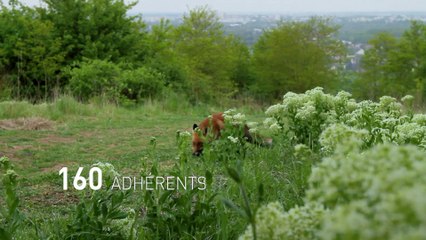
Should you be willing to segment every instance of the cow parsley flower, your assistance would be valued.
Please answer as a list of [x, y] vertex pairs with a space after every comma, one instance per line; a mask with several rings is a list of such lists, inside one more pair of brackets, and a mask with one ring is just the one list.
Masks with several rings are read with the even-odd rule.
[[411, 95], [408, 95], [404, 96], [402, 99], [401, 97], [401, 101], [407, 104], [411, 104], [414, 100], [414, 97]]
[[422, 126], [426, 126], [426, 114], [414, 114], [413, 119], [412, 117], [412, 121]]
[[268, 108], [265, 112], [266, 115], [269, 116], [278, 116], [282, 114], [282, 112], [284, 109], [285, 108], [284, 105], [280, 104], [275, 104], [277, 105], [273, 105]]
[[272, 123], [274, 124], [270, 125], [269, 129], [274, 132], [277, 132], [283, 128], [277, 123]]
[[230, 109], [226, 111], [223, 114], [224, 117], [226, 122], [235, 125], [239, 125], [244, 124], [246, 120], [246, 116], [244, 114], [236, 112], [236, 110], [234, 109]]
[[[297, 206], [291, 209], [287, 212], [285, 212], [282, 206], [277, 202], [273, 202], [259, 208], [256, 215], [256, 223], [257, 239], [262, 240], [279, 240], [283, 239], [292, 240], [308, 240], [315, 239], [315, 234], [319, 228], [322, 217], [325, 211], [321, 206], [313, 204], [300, 207]], [[240, 240], [249, 240], [254, 239], [252, 232], [252, 226], [248, 226], [244, 234], [239, 237]]]
[[277, 123], [277, 120], [274, 118], [273, 118], [269, 117], [271, 118], [266, 118], [263, 122], [264, 126], [269, 128], [271, 125]]
[[237, 137], [229, 136], [228, 137], [228, 138], [231, 142], [236, 144], [239, 143], [239, 139]]
[[92, 167], [96, 167], [100, 168], [104, 176], [108, 176], [112, 179], [116, 177], [119, 177], [120, 175], [115, 169], [115, 168], [111, 163], [107, 163], [99, 162], [94, 164], [93, 163]]
[[179, 133], [180, 135], [181, 136], [186, 137], [190, 137], [193, 135], [189, 132], [187, 131], [183, 131]]
[[339, 152], [321, 161], [312, 171], [309, 181], [309, 188], [306, 194], [308, 203], [324, 204], [329, 210], [322, 220], [321, 228], [318, 233], [321, 239], [352, 239], [355, 235], [357, 239], [404, 239], [408, 236], [417, 236], [412, 239], [426, 239], [424, 228], [426, 224], [425, 198], [426, 192], [426, 177], [424, 173], [426, 169], [426, 156], [424, 151], [415, 146], [397, 146], [390, 144], [382, 144], [363, 152], [352, 152], [347, 155], [343, 155]]
[[296, 118], [303, 121], [307, 121], [312, 120], [316, 113], [316, 109], [313, 103], [314, 102], [308, 102], [306, 103], [305, 103], [303, 107], [302, 107], [297, 111]]

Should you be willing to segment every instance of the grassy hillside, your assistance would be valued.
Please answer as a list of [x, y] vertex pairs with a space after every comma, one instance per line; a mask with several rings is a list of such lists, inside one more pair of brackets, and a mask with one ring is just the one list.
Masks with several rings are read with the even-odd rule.
[[[19, 176], [17, 193], [20, 198], [20, 208], [33, 222], [44, 222], [50, 220], [57, 223], [68, 223], [68, 217], [74, 206], [84, 199], [81, 192], [75, 190], [63, 191], [62, 186], [62, 177], [57, 174], [62, 167], [68, 167], [73, 174], [80, 167], [89, 167], [98, 162], [111, 163], [120, 174], [127, 176], [140, 176], [141, 172], [149, 171], [155, 161], [160, 173], [167, 174], [178, 162], [178, 145], [176, 141], [176, 131], [192, 131], [192, 123], [198, 123], [212, 112], [223, 111], [223, 108], [202, 106], [198, 108], [177, 107], [171, 102], [148, 102], [138, 107], [124, 108], [100, 102], [89, 104], [82, 104], [69, 97], [63, 97], [54, 102], [34, 105], [26, 102], [0, 102], [0, 154], [9, 158]], [[196, 164], [203, 160], [191, 156], [187, 163], [195, 174], [204, 175], [208, 167]], [[249, 114], [249, 119], [254, 120], [261, 118], [263, 114], [258, 107], [247, 107], [242, 110]], [[30, 223], [17, 235], [19, 239], [35, 238], [33, 227]], [[128, 202], [123, 205], [137, 209], [142, 203], [143, 193], [135, 193], [131, 197], [137, 204]], [[55, 224], [41, 224], [48, 235], [52, 233]], [[190, 142], [186, 142], [183, 148], [187, 155], [191, 154]], [[156, 141], [155, 151], [150, 143], [154, 137]], [[227, 194], [239, 196], [236, 189]], [[221, 165], [220, 175], [227, 174]], [[245, 223], [240, 220], [240, 233]]]
[[[424, 206], [426, 179], [423, 171], [426, 167], [426, 115], [414, 111], [414, 97], [407, 96], [400, 100], [387, 96], [381, 97], [379, 102], [366, 101], [356, 102], [348, 92], [340, 92], [336, 95], [325, 94], [319, 87], [302, 94], [287, 93], [281, 103], [269, 107], [264, 113], [256, 106], [224, 111], [226, 127], [217, 141], [204, 141], [203, 156], [194, 158], [191, 153], [191, 127], [210, 114], [227, 108], [202, 106], [190, 108], [172, 101], [150, 102], [131, 108], [124, 108], [100, 102], [82, 104], [69, 97], [63, 97], [54, 102], [34, 105], [24, 102], [0, 102], [0, 191], [5, 194], [0, 195], [0, 239], [237, 239], [313, 239], [389, 239], [388, 236], [411, 236], [415, 239], [424, 239]], [[164, 189], [155, 177], [154, 189], [111, 190], [117, 178], [133, 177], [146, 179], [151, 176], [188, 179], [192, 177], [204, 179], [205, 189], [199, 181], [193, 189]], [[75, 182], [82, 176], [87, 178], [92, 167], [101, 168], [103, 187], [99, 190], [75, 190]], [[245, 123], [251, 126], [252, 134], [273, 137], [272, 147], [262, 147], [245, 142], [241, 128]], [[67, 166], [69, 190], [62, 190], [63, 178], [58, 171]], [[81, 174], [76, 170], [85, 167]]]

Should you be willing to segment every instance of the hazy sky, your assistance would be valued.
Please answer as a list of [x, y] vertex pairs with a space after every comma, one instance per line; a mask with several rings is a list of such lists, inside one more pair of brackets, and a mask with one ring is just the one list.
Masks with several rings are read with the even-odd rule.
[[[139, 0], [138, 5], [133, 8], [132, 12], [152, 13], [155, 12], [184, 12], [191, 8], [198, 6], [209, 5], [211, 8], [220, 12], [245, 12], [249, 13], [256, 12], [275, 12], [284, 13], [288, 12], [292, 13], [297, 12], [357, 12], [410, 11], [426, 11], [426, 0]], [[32, 5], [40, 3], [40, 0], [23, 0], [22, 2]], [[130, 0], [125, 0], [129, 2]]]

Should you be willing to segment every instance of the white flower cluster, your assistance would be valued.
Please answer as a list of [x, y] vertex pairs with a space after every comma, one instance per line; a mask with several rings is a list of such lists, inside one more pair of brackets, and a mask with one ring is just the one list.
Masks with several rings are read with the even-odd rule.
[[397, 137], [395, 137], [395, 141], [400, 144], [405, 144], [412, 143], [410, 144], [420, 145], [426, 138], [426, 126], [422, 126], [417, 123], [405, 123], [397, 126], [396, 127], [394, 135]]
[[186, 131], [180, 131], [178, 132], [179, 136], [184, 137], [191, 137], [192, 135], [190, 132]]
[[239, 143], [239, 139], [237, 137], [229, 136], [228, 137], [228, 138], [232, 143], [237, 144]]
[[[346, 125], [353, 129], [350, 131], [360, 130], [364, 130], [368, 131], [368, 136], [363, 136], [369, 147], [381, 142], [408, 143], [413, 143], [422, 147], [426, 141], [426, 135], [423, 128], [419, 127], [414, 131], [414, 125], [404, 125], [407, 124], [416, 123], [420, 126], [426, 126], [426, 115], [422, 114], [416, 114], [412, 117], [404, 113], [402, 106], [395, 98], [387, 96], [381, 97], [378, 103], [370, 101], [362, 101], [358, 103], [351, 97], [351, 94], [343, 91], [334, 96], [323, 92], [321, 88], [315, 88], [303, 94], [297, 94], [290, 92], [284, 95], [282, 103], [271, 106], [265, 112], [268, 117], [264, 120], [264, 125], [275, 132], [290, 134], [299, 143], [304, 144], [318, 150], [325, 146], [319, 146], [321, 133], [325, 131], [330, 126], [338, 124]], [[334, 149], [334, 144], [330, 142], [328, 150]], [[405, 96], [404, 101], [411, 100], [412, 96]]]
[[224, 119], [225, 117], [225, 122], [228, 123], [235, 125], [240, 125], [245, 123], [246, 121], [246, 116], [243, 114], [236, 111], [236, 109], [229, 109], [223, 113]]
[[311, 158], [312, 153], [311, 149], [307, 146], [303, 144], [298, 144], [294, 146], [294, 154], [297, 158], [302, 160], [304, 159]]
[[411, 95], [408, 95], [404, 96], [402, 99], [401, 97], [401, 102], [402, 102], [408, 105], [412, 104], [414, 100], [414, 97]]
[[414, 114], [413, 119], [412, 117], [412, 121], [422, 126], [426, 126], [426, 114]]
[[115, 179], [113, 178], [121, 176], [120, 175], [115, 169], [115, 168], [111, 163], [107, 163], [99, 162], [97, 163], [92, 165], [92, 167], [96, 167], [100, 168], [103, 174], [103, 176], [107, 177], [111, 179]]
[[268, 108], [265, 112], [266, 115], [269, 116], [280, 116], [283, 112], [284, 110], [285, 112], [284, 106], [281, 104], [275, 104], [277, 105], [273, 105]]
[[[257, 239], [319, 239], [323, 240], [356, 239], [370, 240], [379, 239], [401, 240], [408, 239], [426, 239], [426, 213], [425, 209], [426, 203], [426, 155], [424, 151], [414, 146], [398, 146], [390, 144], [382, 144], [363, 152], [353, 150], [351, 153], [341, 152], [339, 147], [332, 156], [326, 158], [317, 166], [313, 168], [309, 181], [309, 187], [306, 194], [305, 206], [292, 208], [286, 213], [279, 203], [271, 203], [257, 210], [256, 220]], [[239, 239], [253, 239], [251, 225]]]
[[310, 186], [307, 192], [307, 201], [324, 204], [330, 211], [324, 216], [319, 234], [321, 239], [426, 239], [426, 211], [424, 211], [426, 204], [426, 177], [424, 173], [426, 169], [426, 153], [415, 146], [398, 146], [387, 144], [377, 146], [365, 152], [359, 153], [354, 152], [345, 157], [338, 152], [332, 156], [323, 160], [312, 172], [309, 182]]
[[[272, 203], [258, 209], [256, 217], [257, 239], [321, 239], [325, 240], [342, 239], [389, 239], [393, 240], [414, 239], [426, 239], [426, 151], [426, 114], [414, 114], [410, 109], [404, 109], [396, 98], [385, 96], [378, 102], [364, 101], [357, 103], [349, 93], [341, 92], [334, 96], [324, 93], [320, 87], [302, 94], [286, 93], [282, 103], [269, 107], [264, 125], [281, 133], [285, 132], [294, 136], [294, 148], [296, 157], [300, 158], [323, 151], [319, 154], [327, 156], [317, 165], [312, 168], [304, 207], [297, 207], [285, 212], [278, 203]], [[239, 239], [253, 239], [251, 225]], [[406, 96], [402, 100], [407, 107], [407, 102], [413, 101], [412, 96]]]
[[246, 123], [249, 129], [249, 131], [250, 133], [254, 134], [258, 133], [259, 123], [255, 122], [248, 122]]
[[360, 147], [364, 141], [365, 142], [369, 135], [368, 131], [354, 128], [348, 126], [343, 124], [335, 124], [331, 125], [323, 131], [320, 137], [320, 142], [322, 147], [322, 151], [328, 153], [333, 153], [337, 146], [340, 145], [351, 149], [354, 147]]
[[[317, 205], [311, 205], [292, 208], [289, 212], [285, 212], [281, 205], [276, 201], [258, 209], [256, 216], [256, 223], [257, 239], [262, 240], [279, 240], [283, 239], [292, 240], [306, 240], [315, 239], [315, 234], [316, 230], [319, 226], [324, 210], [323, 208]], [[243, 235], [238, 239], [243, 240], [249, 240], [253, 239], [252, 226], [249, 226]]]

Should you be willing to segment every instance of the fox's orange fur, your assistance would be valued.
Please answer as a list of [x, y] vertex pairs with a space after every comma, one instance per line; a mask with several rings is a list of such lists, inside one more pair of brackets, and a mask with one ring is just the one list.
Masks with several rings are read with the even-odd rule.
[[[194, 123], [193, 128], [192, 149], [193, 155], [199, 156], [203, 150], [203, 139], [207, 134], [208, 132], [212, 131], [213, 140], [220, 137], [221, 133], [225, 126], [225, 120], [222, 113], [216, 113], [211, 116], [205, 119], [198, 125]], [[252, 143], [256, 143], [262, 146], [270, 146], [273, 140], [269, 139], [265, 142], [257, 142], [257, 139], [250, 134], [248, 126], [244, 124], [244, 136], [247, 141]], [[204, 137], [198, 136], [200, 132]], [[199, 131], [195, 131], [198, 127]]]
[[[193, 125], [193, 133], [192, 146], [193, 154], [198, 156], [199, 155], [200, 155], [203, 149], [203, 142], [202, 137], [198, 136], [200, 132], [204, 137], [206, 136], [208, 131], [213, 131], [213, 135], [215, 139], [220, 138], [220, 134], [221, 130], [225, 127], [223, 113], [216, 113], [212, 115], [212, 116], [205, 119], [198, 125], [196, 124]], [[195, 131], [197, 127], [200, 131], [199, 132]]]

